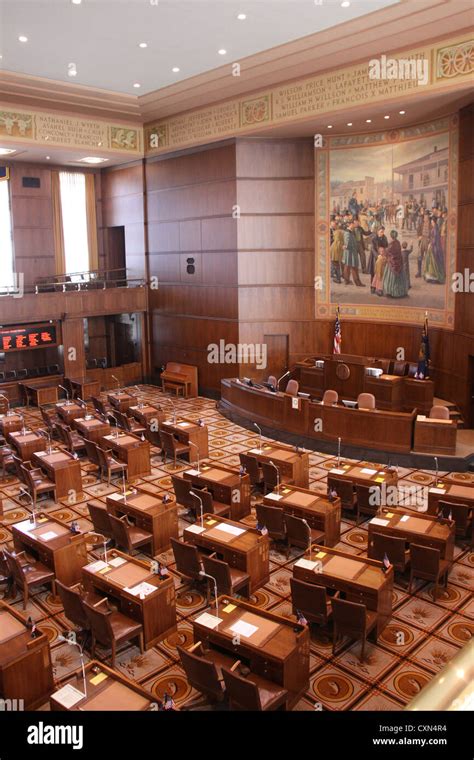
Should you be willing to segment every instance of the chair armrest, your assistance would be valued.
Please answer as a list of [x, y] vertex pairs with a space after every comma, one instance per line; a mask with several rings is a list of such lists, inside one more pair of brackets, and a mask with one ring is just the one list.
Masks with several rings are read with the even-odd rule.
[[193, 646], [188, 649], [189, 652], [192, 653], [197, 649], [200, 648], [202, 651], [202, 643], [201, 641], [197, 641]]
[[241, 665], [241, 660], [238, 660], [231, 666], [230, 671], [233, 672]]
[[103, 604], [104, 602], [108, 604], [108, 598], [106, 597], [104, 597], [97, 602], [92, 605], [95, 608]]

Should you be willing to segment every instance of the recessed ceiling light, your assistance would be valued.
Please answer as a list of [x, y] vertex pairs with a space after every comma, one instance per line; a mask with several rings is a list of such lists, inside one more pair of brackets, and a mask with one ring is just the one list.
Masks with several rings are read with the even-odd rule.
[[341, 2], [341, 7], [345, 8], [349, 7], [351, 3], [350, 2], [349, 0], [343, 0], [343, 2]]
[[18, 38], [19, 41], [23, 43], [26, 43], [28, 41], [28, 37], [24, 36], [25, 35], [20, 35]]
[[78, 161], [76, 162], [82, 162], [90, 164], [99, 164], [107, 161], [110, 159], [98, 157], [85, 157], [81, 159], [76, 160]]
[[11, 154], [16, 152], [16, 149], [14, 149], [0, 148], [0, 155], [6, 155]]
[[139, 88], [141, 87], [140, 83], [135, 82], [133, 85], [134, 88]]
[[240, 13], [237, 15], [237, 19], [240, 20], [245, 20], [247, 17], [245, 13]]
[[407, 112], [404, 110], [400, 110], [399, 113], [401, 115], [403, 115]]
[[143, 49], [148, 47], [147, 43], [145, 42], [140, 42], [138, 46]]
[[389, 115], [385, 115], [384, 118], [385, 120], [386, 118], [386, 120], [390, 118], [390, 116]]
[[74, 4], [78, 5], [82, 3], [82, 0], [71, 0], [72, 4]]
[[180, 68], [178, 67], [173, 67], [172, 70], [173, 73], [178, 73], [180, 70]]
[[366, 123], [370, 123], [373, 121], [370, 119], [366, 119]]
[[327, 125], [327, 126], [328, 129], [332, 129], [333, 127], [333, 125]]
[[352, 126], [353, 124], [354, 123], [351, 122], [347, 123], [347, 126]]
[[227, 54], [227, 50], [222, 48], [223, 49], [219, 49], [218, 52], [219, 55], [225, 55]]
[[69, 77], [76, 77], [77, 75], [77, 69], [75, 64], [73, 63], [69, 63], [67, 68], [68, 70], [67, 72]]
[[50, 160], [50, 156], [46, 156], [46, 158], [45, 156], [46, 160]]

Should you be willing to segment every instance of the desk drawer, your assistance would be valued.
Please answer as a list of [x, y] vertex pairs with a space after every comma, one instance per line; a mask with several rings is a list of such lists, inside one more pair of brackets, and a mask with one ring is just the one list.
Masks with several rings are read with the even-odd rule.
[[134, 601], [122, 597], [121, 602], [121, 609], [124, 614], [141, 623], [143, 618], [141, 605]]
[[217, 485], [213, 485], [212, 490], [213, 496], [216, 501], [220, 501], [224, 503], [227, 503], [228, 494], [228, 490], [221, 486]]

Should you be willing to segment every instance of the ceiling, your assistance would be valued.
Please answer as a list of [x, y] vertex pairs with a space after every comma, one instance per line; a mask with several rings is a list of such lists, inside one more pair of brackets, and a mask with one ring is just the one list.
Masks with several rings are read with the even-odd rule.
[[[82, 0], [78, 5], [71, 0], [0, 0], [0, 70], [121, 93], [139, 96], [161, 89], [269, 49], [330, 28], [384, 8], [398, 4], [399, 0], [349, 0], [349, 7], [341, 7], [342, 0], [217, 0]], [[78, 73], [73, 78], [67, 74], [72, 64]], [[245, 20], [238, 20], [238, 14], [246, 14]], [[18, 41], [20, 36], [27, 37], [27, 42]], [[139, 43], [146, 43], [147, 48], [140, 48]], [[172, 72], [173, 67], [178, 67], [180, 72]], [[225, 55], [218, 54], [220, 49], [225, 50]]]

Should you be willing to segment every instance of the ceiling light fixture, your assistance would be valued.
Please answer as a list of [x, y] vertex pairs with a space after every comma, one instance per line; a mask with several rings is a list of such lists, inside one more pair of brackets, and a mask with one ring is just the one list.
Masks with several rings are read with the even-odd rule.
[[107, 161], [110, 159], [99, 157], [83, 157], [85, 158], [77, 159], [77, 162], [81, 162], [91, 164], [99, 164]]
[[45, 156], [46, 160], [50, 160], [50, 156], [46, 156], [46, 158]]
[[401, 115], [403, 115], [407, 112], [404, 110], [400, 110], [399, 113]]
[[341, 2], [341, 6], [342, 8], [346, 8], [350, 7], [351, 4], [349, 0], [343, 0], [343, 2]]
[[133, 85], [134, 88], [140, 88], [141, 86], [141, 84], [136, 82]]
[[225, 55], [227, 54], [227, 50], [222, 48], [223, 49], [219, 49], [218, 52], [219, 55]]
[[353, 124], [354, 123], [351, 122], [347, 123], [347, 127], [348, 125], [349, 127], [353, 125]]
[[29, 42], [28, 41], [28, 37], [24, 36], [25, 35], [20, 35], [18, 38], [19, 41], [23, 43]]
[[69, 77], [76, 77], [77, 75], [77, 71], [76, 64], [74, 63], [69, 63], [67, 68], [68, 70], [67, 72]]
[[172, 72], [174, 73], [178, 73], [180, 70], [180, 68], [175, 66], [175, 67], [172, 68]]
[[370, 119], [366, 119], [366, 123], [370, 123], [373, 121]]
[[16, 149], [14, 149], [0, 148], [0, 155], [8, 155], [16, 152]]
[[138, 46], [143, 49], [147, 48], [148, 46], [149, 45], [145, 42], [140, 42]]
[[82, 0], [71, 0], [72, 4], [78, 5], [82, 3]]
[[247, 17], [245, 13], [240, 13], [237, 15], [237, 19], [240, 20], [245, 20]]
[[391, 117], [389, 115], [385, 115], [384, 118], [385, 119], [387, 120]]
[[327, 126], [328, 129], [332, 129], [333, 127], [333, 125], [327, 125]]

